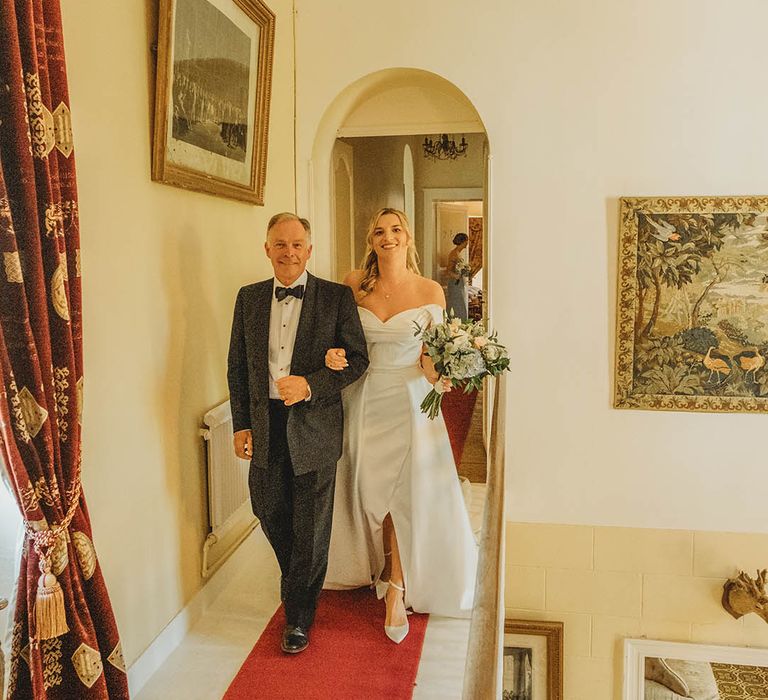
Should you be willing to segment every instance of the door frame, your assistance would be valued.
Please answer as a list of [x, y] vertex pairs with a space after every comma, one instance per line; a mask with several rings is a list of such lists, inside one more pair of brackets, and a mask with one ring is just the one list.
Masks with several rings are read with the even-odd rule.
[[335, 175], [340, 165], [344, 166], [349, 182], [349, 216], [350, 228], [349, 233], [350, 269], [354, 269], [356, 264], [355, 237], [354, 232], [355, 228], [354, 209], [354, 160], [353, 156], [354, 150], [352, 146], [340, 141], [335, 141], [331, 157], [331, 193], [330, 201], [332, 228], [331, 243], [332, 247], [331, 268], [331, 275], [335, 281], [338, 276], [337, 237], [336, 225], [337, 216], [336, 179]]

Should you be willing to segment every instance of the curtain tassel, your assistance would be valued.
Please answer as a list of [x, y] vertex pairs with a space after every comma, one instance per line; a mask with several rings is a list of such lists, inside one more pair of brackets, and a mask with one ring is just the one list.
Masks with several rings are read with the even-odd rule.
[[42, 573], [39, 579], [35, 603], [35, 638], [42, 640], [54, 638], [62, 635], [69, 631], [66, 619], [63, 590], [52, 571], [49, 561], [41, 561], [40, 566]]

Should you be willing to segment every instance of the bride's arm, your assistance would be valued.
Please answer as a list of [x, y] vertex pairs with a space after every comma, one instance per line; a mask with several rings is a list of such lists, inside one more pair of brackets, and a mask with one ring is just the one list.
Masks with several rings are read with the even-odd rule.
[[[425, 303], [437, 305], [444, 311], [446, 307], [445, 297], [443, 289], [438, 283], [424, 277], [421, 295]], [[426, 346], [422, 345], [422, 353], [420, 359], [420, 366], [425, 377], [433, 386], [440, 380], [446, 391], [449, 391], [451, 386], [449, 379], [444, 378], [441, 381], [439, 373], [436, 369], [433, 361], [426, 351]]]
[[423, 373], [428, 382], [434, 386], [438, 383], [438, 381], [442, 383], [443, 391], [438, 393], [445, 393], [451, 390], [452, 387], [450, 379], [446, 378], [440, 378], [440, 375], [437, 371], [432, 360], [426, 351], [426, 346], [422, 346], [422, 353], [420, 361], [420, 365]]
[[[325, 362], [326, 367], [334, 371], [340, 371], [344, 369], [348, 366], [348, 362], [346, 358], [346, 351], [342, 348], [331, 348], [326, 351]], [[351, 288], [356, 299], [359, 291], [359, 285], [362, 278], [362, 270], [351, 270], [345, 277], [341, 283]]]
[[440, 375], [437, 371], [433, 362], [426, 351], [426, 346], [422, 345], [422, 352], [420, 362], [421, 369], [427, 381], [434, 385], [438, 380]]

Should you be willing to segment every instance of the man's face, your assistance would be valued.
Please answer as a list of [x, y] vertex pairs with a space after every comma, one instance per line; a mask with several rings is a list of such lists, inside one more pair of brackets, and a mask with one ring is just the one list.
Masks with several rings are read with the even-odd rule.
[[275, 225], [270, 229], [265, 246], [266, 253], [272, 263], [276, 278], [285, 286], [292, 284], [304, 272], [307, 262], [311, 256], [312, 248], [307, 239], [307, 233], [301, 223], [295, 220], [286, 220]]

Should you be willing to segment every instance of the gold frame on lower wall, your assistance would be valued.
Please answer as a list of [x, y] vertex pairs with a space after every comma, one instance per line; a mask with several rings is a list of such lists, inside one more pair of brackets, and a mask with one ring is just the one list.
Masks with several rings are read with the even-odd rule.
[[624, 644], [624, 677], [623, 700], [643, 700], [647, 697], [660, 697], [659, 692], [667, 693], [663, 697], [677, 698], [694, 697], [754, 697], [744, 691], [752, 684], [764, 688], [768, 680], [768, 649], [722, 646], [639, 639], [625, 639]]
[[510, 700], [563, 700], [563, 633], [564, 627], [562, 622], [513, 619], [506, 619], [504, 631], [502, 699]]
[[615, 386], [614, 406], [618, 408], [723, 412], [768, 412], [768, 201], [767, 196], [726, 197], [662, 197], [621, 199], [618, 271]]

